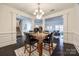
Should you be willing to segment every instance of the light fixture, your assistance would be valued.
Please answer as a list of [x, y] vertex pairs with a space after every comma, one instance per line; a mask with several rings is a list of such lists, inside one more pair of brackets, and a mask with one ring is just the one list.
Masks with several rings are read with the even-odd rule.
[[43, 10], [40, 9], [40, 3], [38, 3], [38, 9], [35, 10], [34, 14], [36, 17], [36, 19], [41, 19], [44, 14]]

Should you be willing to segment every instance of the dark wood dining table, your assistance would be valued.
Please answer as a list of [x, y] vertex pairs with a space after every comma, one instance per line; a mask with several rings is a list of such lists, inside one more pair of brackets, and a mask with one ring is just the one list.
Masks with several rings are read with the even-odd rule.
[[39, 53], [39, 56], [42, 56], [43, 50], [43, 41], [45, 38], [47, 34], [48, 36], [48, 33], [42, 33], [44, 32], [40, 33], [39, 32], [37, 33], [32, 33], [32, 35], [36, 37], [34, 38], [38, 40], [37, 48]]

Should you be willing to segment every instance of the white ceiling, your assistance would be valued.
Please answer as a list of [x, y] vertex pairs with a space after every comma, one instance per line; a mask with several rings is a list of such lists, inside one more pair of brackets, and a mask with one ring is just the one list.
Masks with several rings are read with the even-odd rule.
[[[45, 13], [44, 17], [45, 16], [56, 12], [69, 8], [70, 8], [74, 6], [74, 3], [42, 3], [41, 2], [40, 7]], [[5, 4], [15, 8], [25, 12], [26, 13], [30, 15], [35, 16], [33, 14], [36, 9], [37, 9], [38, 5], [35, 3], [7, 3]], [[54, 9], [54, 11], [51, 10]]]

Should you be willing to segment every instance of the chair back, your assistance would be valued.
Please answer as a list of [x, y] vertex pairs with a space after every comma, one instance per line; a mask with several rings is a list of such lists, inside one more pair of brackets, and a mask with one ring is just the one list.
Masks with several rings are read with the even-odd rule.
[[29, 34], [30, 33], [24, 33], [25, 37], [25, 43], [30, 43], [30, 39], [31, 41]]
[[39, 31], [40, 33], [43, 32], [43, 29], [41, 25], [39, 28]]
[[53, 32], [49, 33], [51, 34], [47, 34], [49, 35], [47, 36], [49, 40], [53, 40], [53, 35], [54, 37]]
[[36, 33], [40, 30], [38, 28], [34, 28], [34, 32]]

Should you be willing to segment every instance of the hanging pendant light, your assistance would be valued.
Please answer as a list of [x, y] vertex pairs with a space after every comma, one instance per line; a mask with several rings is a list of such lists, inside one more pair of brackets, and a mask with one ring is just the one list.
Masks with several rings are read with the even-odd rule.
[[40, 3], [38, 3], [38, 9], [35, 10], [34, 14], [36, 17], [36, 19], [41, 19], [44, 14], [43, 10], [40, 9]]

